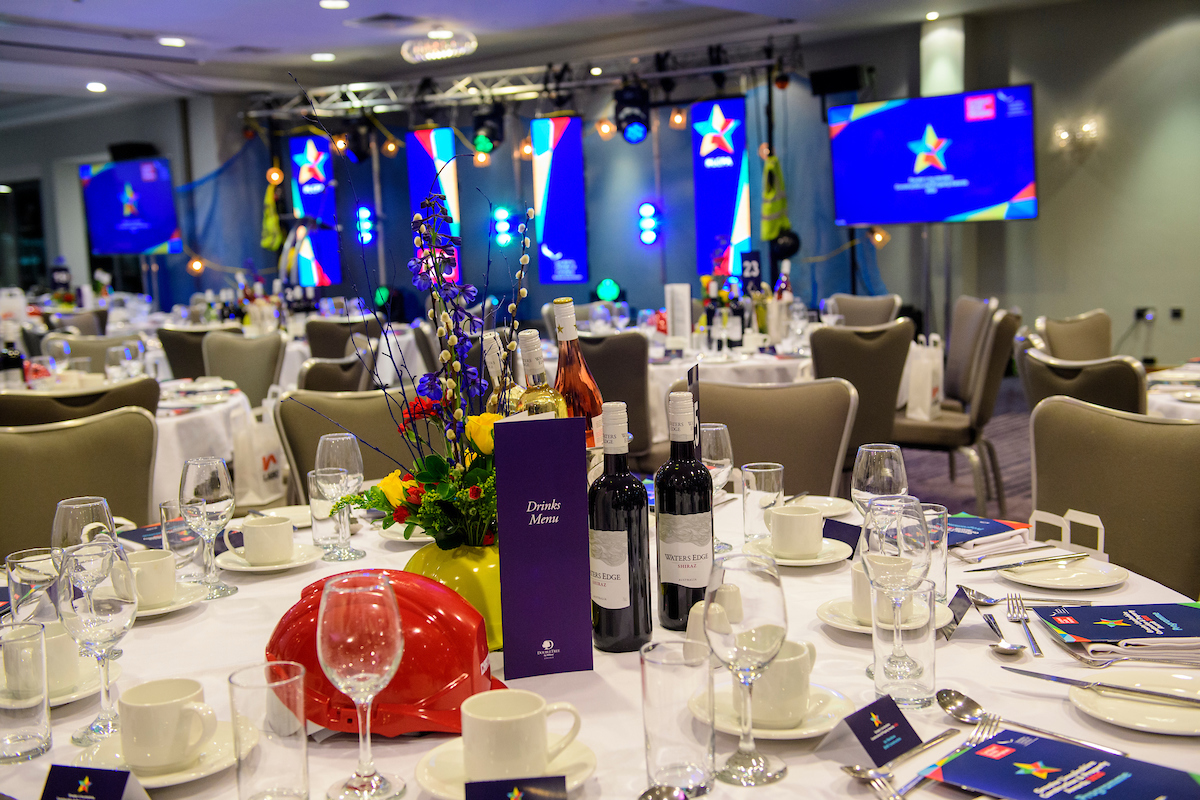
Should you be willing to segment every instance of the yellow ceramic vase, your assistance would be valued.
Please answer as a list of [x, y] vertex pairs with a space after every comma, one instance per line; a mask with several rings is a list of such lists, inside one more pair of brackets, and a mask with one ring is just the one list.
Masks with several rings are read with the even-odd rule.
[[422, 575], [443, 584], [457, 592], [482, 614], [485, 620], [489, 649], [494, 651], [502, 648], [501, 598], [498, 547], [494, 545], [481, 547], [462, 546], [449, 550], [443, 550], [435, 543], [430, 543], [415, 552], [405, 567], [406, 571]]

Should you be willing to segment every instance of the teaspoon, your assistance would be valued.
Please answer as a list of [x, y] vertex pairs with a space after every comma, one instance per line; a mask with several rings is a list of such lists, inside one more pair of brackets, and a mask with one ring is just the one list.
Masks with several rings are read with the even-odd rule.
[[[986, 713], [979, 703], [957, 690], [942, 689], [935, 694], [939, 706], [948, 714], [959, 721], [975, 724], [981, 721]], [[1114, 748], [1042, 729], [1034, 726], [1010, 720], [1005, 720], [1008, 724], [1047, 736], [1051, 738], [1101, 750], [1116, 755], [1126, 756], [1129, 754]]]
[[1004, 636], [993, 615], [989, 613], [982, 613], [984, 620], [998, 637], [999, 642], [988, 645], [996, 652], [1005, 655], [1015, 655], [1026, 649], [1025, 645], [1009, 642]]

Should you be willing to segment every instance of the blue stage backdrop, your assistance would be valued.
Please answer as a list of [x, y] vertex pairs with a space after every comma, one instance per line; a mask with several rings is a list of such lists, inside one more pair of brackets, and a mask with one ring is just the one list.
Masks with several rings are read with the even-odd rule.
[[[461, 236], [461, 225], [457, 165], [455, 158], [455, 136], [452, 128], [444, 127], [412, 131], [407, 134], [406, 141], [410, 203], [413, 214], [424, 212], [420, 204], [432, 192], [444, 195], [447, 212], [453, 220], [449, 226], [449, 235]], [[450, 276], [451, 281], [459, 281], [460, 250], [456, 246], [453, 253], [445, 255], [453, 257], [456, 266]], [[416, 253], [418, 257], [422, 255], [419, 248]]]
[[588, 279], [587, 231], [582, 134], [582, 119], [576, 115], [534, 119], [531, 123], [531, 137], [534, 154], [532, 164], [539, 266], [539, 279], [542, 284], [563, 283], [586, 283]]
[[329, 140], [321, 136], [291, 137], [289, 144], [293, 216], [306, 222], [297, 227], [297, 243], [294, 278], [301, 286], [327, 286], [339, 284], [342, 280], [336, 216], [336, 199], [333, 178], [333, 163]]
[[162, 158], [80, 165], [80, 174], [92, 253], [100, 255], [121, 254], [165, 254], [183, 252], [168, 161]]
[[831, 107], [828, 118], [832, 154], [837, 225], [852, 225], [1023, 219], [1037, 217], [1036, 181], [1033, 132], [1033, 99], [1031, 86], [1016, 86], [987, 91]]
[[746, 144], [746, 120], [745, 99], [738, 97], [696, 103], [691, 106], [693, 167], [697, 274], [739, 275], [741, 271], [741, 253], [749, 251], [751, 243], [749, 172]]

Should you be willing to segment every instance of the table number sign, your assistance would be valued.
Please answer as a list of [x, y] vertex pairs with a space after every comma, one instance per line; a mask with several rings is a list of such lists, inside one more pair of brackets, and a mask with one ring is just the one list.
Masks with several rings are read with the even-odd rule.
[[682, 357], [684, 349], [690, 345], [691, 323], [691, 284], [666, 284], [664, 287], [667, 324], [665, 353], [667, 357]]
[[40, 800], [149, 800], [148, 793], [128, 771], [57, 765], [51, 765]]
[[585, 433], [583, 418], [528, 420], [495, 425], [494, 431], [505, 675], [506, 679], [592, 669], [590, 550], [588, 531]]
[[521, 778], [489, 781], [469, 782], [465, 784], [465, 800], [567, 800], [566, 776], [551, 776], [549, 777]]
[[818, 749], [830, 757], [848, 764], [864, 764], [869, 762], [877, 767], [921, 744], [921, 739], [890, 695], [885, 695], [878, 700], [847, 716], [829, 733]]

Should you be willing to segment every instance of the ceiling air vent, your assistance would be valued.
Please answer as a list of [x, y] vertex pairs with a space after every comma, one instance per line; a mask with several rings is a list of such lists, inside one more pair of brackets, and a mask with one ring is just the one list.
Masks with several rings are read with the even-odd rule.
[[397, 30], [410, 27], [420, 22], [418, 18], [388, 13], [385, 12], [371, 16], [344, 21], [343, 25], [354, 27], [366, 27], [387, 30]]

